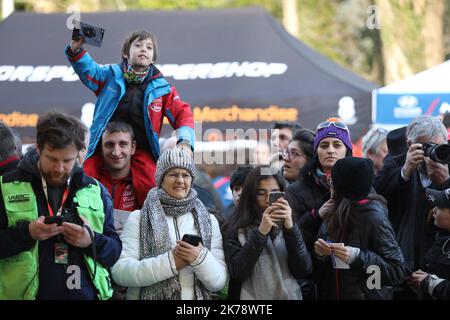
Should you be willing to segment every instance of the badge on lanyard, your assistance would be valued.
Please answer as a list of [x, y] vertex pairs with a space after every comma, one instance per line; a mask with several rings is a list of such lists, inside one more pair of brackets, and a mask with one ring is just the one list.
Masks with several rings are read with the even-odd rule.
[[55, 247], [54, 254], [55, 252], [54, 260], [56, 264], [67, 264], [68, 262], [68, 245], [63, 243], [55, 243]]

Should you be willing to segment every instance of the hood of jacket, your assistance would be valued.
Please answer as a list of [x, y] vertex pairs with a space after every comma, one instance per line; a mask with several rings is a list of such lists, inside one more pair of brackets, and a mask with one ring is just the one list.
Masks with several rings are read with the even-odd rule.
[[34, 177], [40, 178], [40, 172], [37, 165], [39, 160], [39, 156], [36, 148], [34, 148], [26, 153], [20, 161], [18, 165], [18, 169], [30, 174]]

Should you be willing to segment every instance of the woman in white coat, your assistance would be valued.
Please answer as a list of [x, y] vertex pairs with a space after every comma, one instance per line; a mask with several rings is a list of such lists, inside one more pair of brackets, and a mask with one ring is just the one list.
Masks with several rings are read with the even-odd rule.
[[[196, 300], [211, 299], [211, 293], [221, 290], [227, 283], [227, 270], [223, 250], [223, 244], [218, 222], [214, 216], [209, 214], [202, 202], [197, 197], [196, 191], [191, 187], [196, 171], [191, 157], [183, 150], [176, 148], [168, 150], [161, 155], [158, 161], [155, 176], [158, 186], [150, 190], [145, 201], [142, 209], [132, 212], [125, 225], [121, 238], [123, 246], [120, 258], [112, 269], [112, 277], [117, 284], [128, 287], [126, 299], [159, 300]], [[184, 234], [193, 234], [202, 237], [197, 247], [181, 240]]]

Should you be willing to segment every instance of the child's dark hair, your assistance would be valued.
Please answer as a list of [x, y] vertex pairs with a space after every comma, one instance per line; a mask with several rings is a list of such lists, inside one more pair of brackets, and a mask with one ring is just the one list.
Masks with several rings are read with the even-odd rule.
[[239, 166], [232, 174], [230, 180], [230, 188], [233, 192], [233, 187], [238, 186], [243, 186], [245, 179], [248, 174], [252, 169], [252, 167], [248, 165], [244, 166]]
[[128, 35], [124, 42], [122, 46], [122, 58], [125, 58], [125, 56], [129, 56], [129, 53], [131, 45], [136, 39], [141, 40], [151, 39], [151, 40], [153, 44], [153, 63], [155, 63], [157, 59], [158, 52], [156, 38], [153, 34], [147, 31], [143, 30], [137, 30], [139, 31], [135, 31]]

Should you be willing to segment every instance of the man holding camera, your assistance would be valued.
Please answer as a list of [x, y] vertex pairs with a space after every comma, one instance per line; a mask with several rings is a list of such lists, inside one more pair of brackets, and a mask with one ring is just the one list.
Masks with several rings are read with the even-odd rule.
[[79, 152], [84, 146], [85, 129], [77, 118], [61, 113], [49, 113], [39, 118], [37, 126], [37, 138], [36, 149], [28, 152], [18, 165], [17, 169], [0, 178], [0, 300], [7, 299], [109, 299], [112, 293], [107, 268], [111, 267], [118, 259], [121, 251], [121, 242], [114, 229], [112, 210], [112, 202], [106, 190], [96, 181], [88, 176], [76, 165]]
[[[407, 266], [413, 270], [417, 270], [424, 267], [424, 256], [433, 243], [436, 230], [433, 221], [430, 207], [425, 196], [425, 189], [429, 187], [440, 190], [450, 187], [448, 164], [433, 155], [433, 148], [447, 143], [447, 130], [438, 117], [422, 116], [412, 121], [407, 127], [406, 136], [408, 147], [408, 153], [387, 159], [382, 170], [375, 179], [375, 190], [388, 200], [389, 217], [396, 232], [396, 238], [401, 247]], [[426, 144], [436, 144], [430, 146]]]

